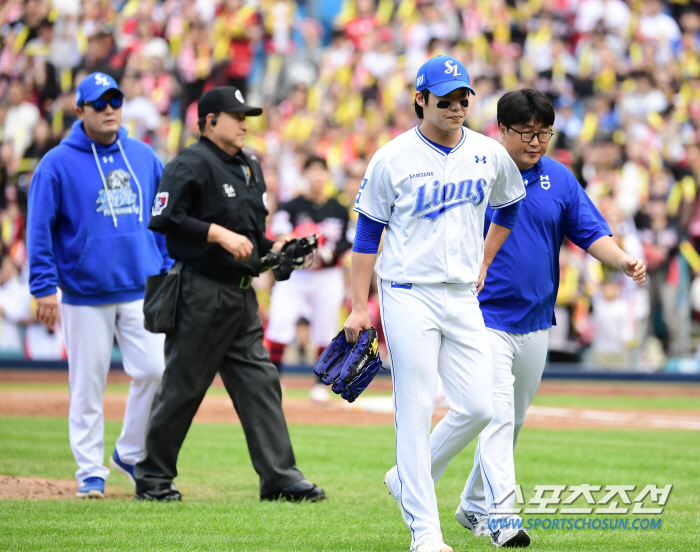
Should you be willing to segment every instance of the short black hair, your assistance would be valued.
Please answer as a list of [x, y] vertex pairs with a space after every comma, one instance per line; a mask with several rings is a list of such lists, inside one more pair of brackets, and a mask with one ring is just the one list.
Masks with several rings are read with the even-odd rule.
[[[414, 98], [414, 108], [416, 115], [419, 119], [424, 119], [423, 107], [419, 105]], [[423, 99], [426, 105], [428, 103], [428, 99], [429, 93], [428, 88], [421, 91]]]
[[507, 127], [520, 124], [528, 124], [532, 119], [544, 126], [553, 126], [555, 118], [555, 113], [553, 105], [551, 101], [545, 94], [538, 90], [525, 88], [520, 90], [508, 92], [500, 98], [497, 104], [497, 122]]
[[317, 164], [321, 165], [326, 171], [328, 168], [327, 163], [325, 158], [315, 155], [310, 155], [304, 163], [303, 167], [303, 171], [305, 171], [311, 167], [312, 165]]

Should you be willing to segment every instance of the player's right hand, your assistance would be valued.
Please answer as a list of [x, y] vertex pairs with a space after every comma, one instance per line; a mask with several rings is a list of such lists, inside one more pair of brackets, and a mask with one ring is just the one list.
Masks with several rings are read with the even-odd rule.
[[359, 336], [359, 332], [362, 330], [369, 330], [372, 326], [369, 315], [367, 311], [358, 311], [354, 309], [353, 310], [343, 326], [345, 333], [346, 340], [350, 343], [355, 343]]
[[216, 224], [212, 224], [209, 233], [209, 241], [213, 241], [217, 243], [227, 251], [232, 254], [237, 261], [244, 261], [248, 260], [253, 251], [253, 245], [247, 237], [231, 231]]
[[481, 264], [479, 276], [477, 282], [475, 283], [477, 295], [484, 288], [485, 280], [487, 275], [488, 267], [489, 266], [484, 263]]
[[51, 330], [52, 330], [56, 322], [58, 310], [57, 301], [57, 294], [53, 294], [37, 298], [36, 299], [36, 318], [47, 326]]

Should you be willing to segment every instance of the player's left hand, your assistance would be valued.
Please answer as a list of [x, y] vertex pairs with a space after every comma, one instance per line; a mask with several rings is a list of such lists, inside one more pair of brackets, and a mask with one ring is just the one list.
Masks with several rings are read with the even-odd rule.
[[278, 235], [275, 242], [271, 248], [274, 252], [279, 253], [284, 245], [286, 243], [292, 240], [294, 236], [291, 234]]
[[644, 261], [639, 258], [635, 258], [627, 256], [621, 262], [621, 266], [624, 272], [634, 280], [639, 285], [645, 282], [646, 269]]
[[485, 280], [487, 275], [488, 265], [482, 262], [480, 270], [479, 277], [476, 283], [476, 289], [477, 293], [481, 292], [484, 286]]

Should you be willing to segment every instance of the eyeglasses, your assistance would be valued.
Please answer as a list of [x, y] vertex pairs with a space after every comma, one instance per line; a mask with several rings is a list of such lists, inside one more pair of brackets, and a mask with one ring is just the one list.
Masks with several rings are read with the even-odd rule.
[[521, 132], [516, 130], [511, 127], [506, 127], [520, 135], [523, 142], [531, 142], [534, 138], [536, 134], [540, 143], [545, 143], [549, 142], [554, 133], [550, 131], [537, 133], [531, 132]]
[[[451, 105], [452, 102], [448, 100], [442, 100], [438, 102], [437, 101], [436, 107], [439, 109], [448, 109]], [[468, 107], [469, 105], [469, 101], [468, 99], [464, 99], [459, 102], [463, 107]]]
[[123, 97], [113, 96], [108, 99], [104, 98], [99, 98], [92, 102], [83, 102], [83, 105], [89, 105], [97, 112], [101, 112], [105, 110], [108, 104], [114, 109], [118, 109], [122, 107], [123, 103]]

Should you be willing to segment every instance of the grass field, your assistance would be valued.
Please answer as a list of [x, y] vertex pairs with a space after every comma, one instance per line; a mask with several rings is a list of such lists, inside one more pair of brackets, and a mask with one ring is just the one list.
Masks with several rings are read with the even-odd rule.
[[[391, 426], [289, 426], [298, 463], [305, 475], [325, 488], [329, 500], [316, 504], [258, 503], [257, 478], [251, 466], [240, 425], [193, 424], [180, 456], [177, 484], [185, 499], [181, 504], [136, 503], [126, 497], [130, 487], [123, 476], [113, 473], [108, 482], [123, 497], [106, 500], [0, 500], [0, 550], [113, 550], [117, 551], [206, 550], [229, 551], [316, 550], [379, 551], [408, 550], [410, 539], [396, 505], [382, 485], [383, 475], [394, 462], [394, 438]], [[536, 484], [596, 484], [675, 485], [662, 518], [661, 530], [532, 530], [532, 550], [556, 551], [696, 550], [700, 548], [700, 442], [696, 432], [601, 430], [548, 430], [524, 428], [516, 454], [517, 475], [528, 501]], [[66, 419], [8, 417], [0, 419], [0, 474], [20, 476], [70, 479], [76, 467], [69, 448]], [[477, 539], [455, 522], [453, 514], [470, 467], [473, 445], [455, 459], [437, 486], [444, 540], [456, 550], [493, 550], [488, 538]], [[120, 427], [116, 422], [106, 422], [107, 454], [111, 452]]]

